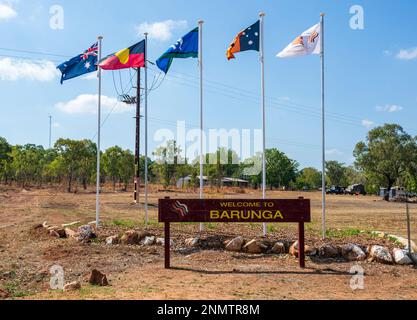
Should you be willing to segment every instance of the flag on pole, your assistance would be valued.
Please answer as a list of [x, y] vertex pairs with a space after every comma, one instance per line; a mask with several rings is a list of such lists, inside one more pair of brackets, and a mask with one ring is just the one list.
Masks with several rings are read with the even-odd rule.
[[317, 55], [321, 53], [320, 43], [321, 33], [321, 28], [320, 24], [317, 24], [312, 27], [303, 33], [298, 37], [281, 52], [276, 57], [283, 58], [288, 58], [293, 57], [304, 56], [313, 54], [317, 54]]
[[[228, 60], [235, 59], [235, 53], [237, 53], [251, 50], [259, 52], [261, 71], [261, 107], [263, 133], [262, 136], [263, 143], [262, 162], [262, 189], [263, 199], [266, 199], [266, 116], [265, 83], [265, 74], [264, 43], [264, 21], [265, 13], [261, 12], [259, 15], [260, 19], [249, 27], [238, 33], [231, 45], [229, 47], [226, 53]], [[267, 224], [263, 223], [263, 232], [266, 237], [267, 234]]]
[[326, 221], [326, 170], [325, 166], [326, 162], [326, 155], [325, 150], [326, 146], [325, 115], [325, 81], [324, 48], [324, 13], [322, 13], [320, 23], [315, 25], [303, 33], [298, 37], [281, 52], [276, 56], [280, 58], [286, 58], [313, 55], [321, 55], [321, 83], [322, 113], [322, 215], [323, 239], [325, 239], [327, 230]]
[[98, 43], [95, 43], [88, 49], [82, 53], [71, 59], [61, 64], [57, 68], [62, 72], [61, 81], [61, 85], [65, 81], [92, 72], [97, 71], [98, 51]]
[[181, 38], [164, 53], [156, 62], [158, 68], [166, 74], [170, 68], [174, 58], [198, 58], [199, 46], [199, 29], [198, 27], [193, 30]]
[[235, 38], [233, 42], [229, 47], [226, 53], [228, 60], [235, 59], [235, 53], [252, 50], [256, 51], [260, 51], [260, 21], [257, 21], [256, 23], [244, 30], [239, 33]]
[[128, 48], [126, 48], [108, 56], [99, 62], [99, 66], [104, 70], [117, 70], [129, 68], [143, 68], [145, 65], [145, 40], [144, 40]]

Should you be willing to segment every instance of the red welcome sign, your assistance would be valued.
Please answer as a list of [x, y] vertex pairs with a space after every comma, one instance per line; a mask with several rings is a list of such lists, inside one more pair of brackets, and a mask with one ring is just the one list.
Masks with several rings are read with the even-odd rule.
[[185, 222], [207, 223], [211, 222], [220, 223], [279, 223], [311, 222], [311, 215], [310, 200], [301, 199], [293, 200], [260, 200], [256, 199], [222, 200], [209, 199], [205, 200], [183, 199], [163, 199], [159, 201], [159, 222], [165, 222], [178, 223]]
[[311, 222], [311, 205], [310, 200], [302, 198], [294, 200], [275, 200], [244, 199], [240, 200], [232, 199], [209, 199], [205, 200], [185, 199], [174, 199], [167, 198], [159, 200], [159, 222], [165, 223], [165, 267], [170, 269], [170, 223], [278, 223], [298, 223], [299, 227], [299, 253], [300, 267], [305, 269], [305, 223]]

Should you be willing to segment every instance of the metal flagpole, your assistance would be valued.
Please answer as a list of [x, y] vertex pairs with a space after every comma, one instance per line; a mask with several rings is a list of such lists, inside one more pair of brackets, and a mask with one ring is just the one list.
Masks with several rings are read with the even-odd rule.
[[[204, 145], [203, 139], [204, 125], [204, 120], [203, 97], [203, 42], [202, 44], [203, 36], [203, 27], [204, 21], [199, 19], [198, 23], [199, 27], [199, 54], [198, 52], [199, 59], [198, 59], [200, 74], [200, 199], [202, 200], [204, 197], [204, 178], [203, 180], [204, 169], [203, 165], [204, 161], [204, 149], [203, 151]], [[200, 223], [200, 232], [204, 232], [204, 225]]]
[[148, 186], [148, 59], [148, 54], [147, 56], [148, 50], [148, 33], [145, 33], [145, 89], [145, 222], [146, 226], [147, 226], [149, 222], [148, 201], [148, 191], [149, 193]]
[[136, 204], [139, 204], [140, 177], [140, 121], [141, 117], [140, 112], [140, 99], [141, 99], [140, 95], [141, 73], [141, 69], [137, 67], [137, 79], [136, 112], [136, 118], [135, 116], [136, 124], [136, 130], [135, 153], [135, 182], [134, 199]]
[[[265, 94], [265, 86], [264, 51], [264, 19], [265, 13], [262, 12], [259, 14], [260, 18], [260, 51], [261, 73], [261, 96], [262, 114], [263, 136], [263, 144], [262, 165], [262, 185], [263, 199], [266, 199], [266, 117]], [[263, 233], [265, 237], [267, 234], [267, 225], [265, 222], [263, 225]]]
[[325, 67], [324, 58], [325, 54], [324, 41], [324, 18], [325, 14], [321, 12], [321, 34], [320, 38], [321, 54], [321, 80], [322, 98], [321, 96], [322, 102], [322, 207], [323, 239], [326, 239], [327, 228], [326, 225], [326, 155], [325, 150], [326, 146], [325, 129]]
[[[96, 198], [96, 227], [99, 228], [100, 224], [100, 174], [101, 168], [100, 164], [101, 158], [101, 105], [101, 90], [102, 84], [101, 69], [98, 65], [98, 83], [99, 81], [98, 90], [98, 125], [97, 148], [97, 175]], [[102, 43], [103, 37], [99, 35], [98, 40], [98, 61], [100, 61], [102, 56]]]

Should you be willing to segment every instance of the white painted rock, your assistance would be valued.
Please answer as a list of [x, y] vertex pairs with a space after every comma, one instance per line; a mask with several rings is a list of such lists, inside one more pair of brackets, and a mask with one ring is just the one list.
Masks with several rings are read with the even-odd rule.
[[[297, 241], [291, 246], [289, 251], [292, 256], [297, 257], [298, 257], [299, 251], [299, 242]], [[317, 249], [313, 247], [306, 245], [305, 246], [305, 255], [308, 256], [316, 256], [317, 254]]]
[[185, 241], [186, 246], [191, 248], [195, 248], [199, 246], [200, 240], [200, 239], [198, 236], [197, 238], [193, 238], [187, 239]]
[[[408, 239], [394, 235], [388, 235], [388, 237], [396, 241], [401, 244], [408, 250]], [[415, 242], [413, 241], [411, 241], [411, 246], [412, 252], [417, 253], [417, 246]]]
[[143, 244], [146, 246], [151, 246], [155, 244], [156, 240], [157, 239], [153, 236], [149, 237], [146, 237], [144, 240]]
[[319, 256], [323, 258], [337, 258], [339, 257], [339, 253], [337, 248], [335, 246], [327, 244], [325, 244], [319, 248]]
[[[165, 245], [165, 238], [160, 238], [156, 239], [156, 245], [163, 246]], [[173, 246], [174, 246], [175, 243], [174, 240], [171, 239], [170, 241], [170, 245]]]
[[354, 244], [349, 244], [341, 247], [341, 251], [343, 258], [349, 261], [363, 261], [366, 259], [366, 255], [364, 251], [358, 246]]
[[120, 241], [119, 236], [111, 236], [106, 239], [106, 244], [109, 245], [115, 245], [120, 243]]
[[392, 264], [393, 262], [393, 258], [390, 252], [387, 248], [380, 246], [372, 246], [370, 253], [371, 258], [375, 259], [377, 262], [387, 264]]
[[273, 247], [271, 251], [272, 253], [277, 254], [284, 254], [286, 253], [286, 249], [285, 244], [281, 242], [277, 242]]
[[95, 236], [93, 232], [93, 227], [92, 229], [91, 225], [86, 225], [78, 228], [78, 236], [77, 240], [80, 242], [89, 242]]
[[413, 263], [412, 261], [408, 255], [408, 251], [396, 248], [393, 251], [395, 263], [399, 265], [409, 265]]
[[77, 232], [76, 232], [69, 228], [65, 228], [66, 237], [69, 238], [76, 238], [77, 236]]
[[260, 241], [253, 239], [255, 240], [253, 240], [249, 242], [244, 246], [244, 250], [249, 253], [254, 254], [260, 254], [266, 252], [266, 251], [268, 248], [267, 246]]
[[76, 291], [81, 289], [81, 285], [78, 281], [74, 281], [76, 282], [69, 283], [64, 286], [64, 292]]
[[226, 246], [226, 250], [228, 251], [235, 252], [239, 252], [241, 251], [244, 244], [244, 238], [240, 236], [236, 238], [228, 242], [228, 243]]

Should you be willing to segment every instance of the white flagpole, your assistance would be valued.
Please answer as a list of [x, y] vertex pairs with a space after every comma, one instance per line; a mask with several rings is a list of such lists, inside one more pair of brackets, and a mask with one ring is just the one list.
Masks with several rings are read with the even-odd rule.
[[[203, 96], [203, 42], [202, 44], [203, 38], [203, 27], [204, 21], [199, 19], [198, 23], [199, 27], [199, 54], [198, 52], [199, 59], [200, 81], [200, 200], [204, 199], [204, 180], [203, 176], [204, 172], [204, 149], [203, 151], [204, 145], [203, 139], [204, 125], [204, 119]], [[204, 232], [204, 224], [200, 224], [200, 232]]]
[[[101, 73], [101, 69], [98, 65], [98, 84], [99, 82], [98, 89], [98, 127], [97, 150], [97, 174], [96, 197], [96, 227], [99, 228], [100, 224], [100, 177], [101, 145], [101, 88], [102, 84]], [[98, 40], [98, 63], [101, 59], [102, 53], [102, 43], [103, 37], [99, 35]]]
[[[262, 12], [259, 14], [260, 18], [260, 51], [261, 73], [261, 96], [262, 114], [263, 136], [263, 145], [262, 166], [262, 185], [263, 199], [266, 200], [266, 117], [265, 94], [265, 86], [264, 51], [264, 19], [265, 13]], [[265, 237], [267, 234], [267, 225], [265, 222], [263, 225], [263, 233]]]
[[322, 97], [321, 95], [322, 103], [322, 207], [323, 239], [326, 239], [327, 228], [326, 225], [326, 154], [325, 150], [326, 146], [325, 129], [325, 68], [324, 57], [325, 53], [324, 42], [324, 18], [325, 14], [321, 12], [321, 35], [320, 39], [321, 53], [321, 81]]
[[148, 201], [148, 191], [149, 193], [148, 186], [148, 54], [147, 56], [148, 50], [148, 33], [145, 33], [145, 89], [145, 222], [146, 226], [147, 226], [149, 222]]

